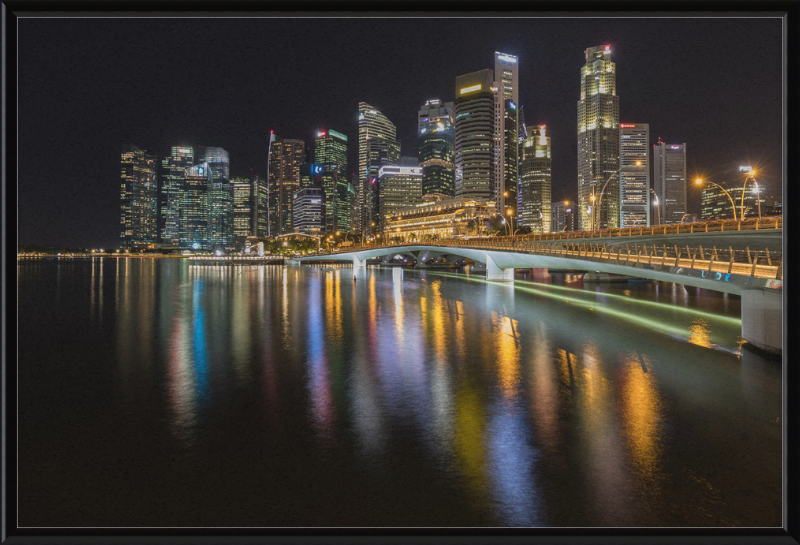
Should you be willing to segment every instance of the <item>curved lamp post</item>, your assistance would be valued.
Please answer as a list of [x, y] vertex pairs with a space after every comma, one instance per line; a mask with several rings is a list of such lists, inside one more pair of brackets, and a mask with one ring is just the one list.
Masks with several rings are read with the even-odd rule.
[[[720, 185], [710, 181], [706, 180], [707, 182], [712, 184], [720, 188], [728, 197], [732, 205], [733, 216], [734, 221], [738, 220], [737, 219], [736, 214], [735, 203], [730, 194]], [[699, 178], [695, 182], [696, 184], [700, 185], [705, 181]]]
[[[755, 170], [750, 170], [746, 175], [742, 191], [741, 205], [740, 208], [741, 212], [740, 213], [740, 219], [744, 220], [745, 215], [744, 202], [745, 193], [746, 189], [747, 181], [752, 177], [757, 187], [757, 183], [754, 178]], [[759, 219], [760, 217], [760, 202], [759, 200]]]

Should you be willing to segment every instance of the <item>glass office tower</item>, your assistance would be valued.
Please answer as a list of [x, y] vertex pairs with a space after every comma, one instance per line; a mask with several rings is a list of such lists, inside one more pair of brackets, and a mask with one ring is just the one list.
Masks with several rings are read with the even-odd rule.
[[620, 123], [620, 228], [651, 226], [650, 211], [650, 188], [649, 149], [649, 124], [639, 123]]
[[303, 140], [275, 137], [270, 148], [269, 173], [269, 210], [270, 236], [293, 232], [292, 212], [294, 195], [300, 188], [300, 168], [305, 160], [305, 148]]
[[201, 163], [186, 169], [181, 201], [179, 221], [179, 244], [182, 249], [203, 250], [210, 250], [208, 223], [209, 216], [208, 197], [208, 190], [213, 181], [212, 172], [207, 163]]
[[208, 189], [208, 209], [209, 213], [208, 228], [209, 247], [213, 250], [230, 250], [234, 249], [233, 232], [233, 208], [234, 204], [233, 191], [230, 180], [229, 153], [221, 147], [201, 147], [200, 163], [206, 163], [212, 172], [212, 180]]
[[395, 125], [383, 114], [371, 105], [361, 102], [358, 108], [359, 169], [358, 174], [360, 215], [359, 222], [362, 230], [371, 229], [373, 223], [379, 222], [378, 197], [379, 192], [377, 186], [378, 172], [381, 166], [398, 163], [400, 157], [401, 145], [397, 138]]
[[520, 172], [520, 206], [519, 225], [530, 227], [533, 234], [546, 234], [551, 232], [552, 206], [551, 194], [552, 178], [550, 137], [546, 137], [546, 125], [540, 125], [534, 130], [528, 129], [528, 136], [523, 144], [523, 155]]
[[662, 223], [680, 223], [687, 212], [686, 148], [686, 143], [669, 145], [660, 141], [653, 147], [654, 182], [655, 190], [659, 197], [660, 217]]
[[249, 177], [232, 177], [231, 182], [233, 190], [233, 227], [234, 245], [238, 248], [244, 247], [246, 238], [252, 234], [253, 230], [254, 209], [253, 204], [253, 180]]
[[161, 168], [161, 178], [159, 228], [162, 243], [173, 244], [179, 244], [179, 225], [180, 205], [182, 201], [182, 189], [184, 185], [186, 169], [194, 165], [194, 149], [190, 146], [172, 146], [170, 156], [163, 158]]
[[455, 139], [454, 116], [454, 102], [442, 103], [437, 99], [428, 101], [418, 112], [419, 160], [419, 165], [423, 168], [422, 189], [423, 195], [435, 193], [453, 198], [455, 191]]
[[147, 153], [133, 144], [122, 144], [121, 149], [121, 247], [125, 248], [157, 242], [158, 238], [158, 194], [156, 170], [157, 164], [156, 157]]

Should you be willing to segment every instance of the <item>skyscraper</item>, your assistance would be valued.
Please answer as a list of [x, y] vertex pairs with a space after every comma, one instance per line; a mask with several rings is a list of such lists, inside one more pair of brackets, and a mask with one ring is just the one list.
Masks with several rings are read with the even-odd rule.
[[208, 241], [210, 249], [233, 249], [234, 245], [233, 236], [233, 213], [234, 204], [233, 189], [230, 183], [229, 153], [221, 147], [201, 147], [200, 163], [206, 163], [211, 171], [212, 180], [208, 188]]
[[669, 145], [660, 141], [653, 147], [654, 181], [655, 190], [659, 198], [660, 216], [662, 223], [680, 223], [687, 211], [686, 157], [686, 143]]
[[378, 220], [379, 211], [377, 207], [379, 191], [376, 186], [379, 168], [384, 165], [397, 163], [399, 159], [401, 146], [396, 134], [396, 127], [379, 111], [369, 104], [363, 102], [359, 104], [358, 126], [359, 156], [358, 182], [360, 188], [359, 197], [361, 212], [360, 225], [362, 230], [365, 230]]
[[269, 174], [269, 191], [270, 197], [269, 214], [270, 220], [269, 236], [293, 232], [292, 213], [294, 193], [300, 189], [300, 167], [305, 159], [305, 149], [303, 140], [275, 137], [270, 147]]
[[496, 124], [495, 115], [495, 98], [493, 74], [492, 70], [488, 69], [456, 77], [455, 98], [455, 196], [485, 200], [493, 197], [495, 177], [494, 165], [496, 144], [495, 139]]
[[[586, 63], [581, 69], [581, 94], [578, 103], [578, 184], [579, 206], [584, 213], [591, 207], [590, 216], [580, 213], [579, 218], [581, 229], [586, 230], [593, 228], [589, 218], [593, 217], [596, 228], [614, 228], [619, 226], [620, 189], [619, 178], [619, 99], [616, 95], [615, 65], [610, 59], [610, 45], [587, 48], [585, 52]], [[602, 202], [598, 211], [593, 204], [600, 201], [602, 192]]]
[[121, 247], [128, 248], [138, 245], [158, 242], [158, 192], [156, 170], [157, 161], [155, 156], [148, 154], [133, 144], [123, 144], [121, 148]]
[[213, 181], [212, 171], [206, 163], [200, 163], [186, 169], [185, 177], [180, 208], [179, 227], [180, 247], [183, 249], [210, 250], [208, 223], [209, 218], [208, 199], [208, 190]]
[[293, 195], [294, 203], [293, 229], [297, 232], [312, 234], [319, 234], [324, 231], [325, 211], [324, 192], [322, 188], [310, 186], [299, 190]]
[[186, 169], [194, 165], [194, 149], [189, 146], [174, 146], [171, 150], [171, 155], [163, 158], [161, 172], [160, 215], [160, 234], [162, 243], [179, 244], [179, 224], [180, 206], [182, 199], [182, 189], [184, 185]]
[[232, 177], [231, 182], [233, 189], [234, 208], [233, 219], [233, 233], [235, 246], [239, 247], [243, 247], [247, 237], [253, 233], [253, 221], [254, 217], [253, 196], [253, 180], [249, 177]]
[[649, 125], [641, 123], [620, 123], [620, 228], [650, 226], [650, 201], [649, 136]]
[[574, 219], [575, 215], [575, 211], [574, 207], [575, 203], [566, 200], [552, 203], [551, 207], [552, 211], [551, 232], [554, 233], [558, 233], [571, 232], [575, 230], [575, 223]]
[[455, 134], [453, 122], [454, 106], [453, 102], [441, 103], [438, 99], [428, 101], [421, 108], [418, 113], [419, 157], [419, 165], [423, 168], [422, 189], [423, 194], [437, 193], [452, 197], [455, 190]]
[[523, 143], [523, 156], [520, 171], [520, 198], [519, 225], [530, 227], [533, 234], [546, 234], [551, 232], [552, 206], [551, 195], [552, 189], [551, 156], [550, 137], [546, 137], [546, 125], [539, 125], [537, 129], [527, 131], [529, 135]]
[[[325, 207], [325, 231], [333, 234], [336, 230], [349, 229], [349, 222], [344, 220], [344, 210], [350, 206], [346, 201], [339, 202], [341, 192], [340, 185], [346, 184], [345, 176], [347, 165], [347, 136], [333, 130], [320, 130], [315, 143], [315, 161], [321, 168], [322, 187], [324, 191]], [[344, 227], [345, 222], [348, 226]]]
[[497, 131], [497, 151], [498, 171], [495, 177], [495, 198], [499, 206], [498, 210], [513, 208], [516, 213], [518, 199], [517, 193], [519, 158], [519, 111], [519, 71], [518, 60], [516, 56], [500, 52], [495, 52], [494, 74], [496, 79], [495, 86], [498, 94]]
[[503, 95], [503, 100], [510, 100], [517, 104], [519, 103], [518, 60], [517, 56], [499, 52], [495, 52], [495, 58], [494, 73]]
[[319, 164], [334, 164], [343, 172], [347, 172], [347, 156], [348, 138], [343, 134], [333, 130], [320, 130], [315, 141], [314, 163]]
[[403, 166], [387, 165], [380, 168], [378, 175], [378, 185], [380, 193], [379, 202], [379, 212], [380, 228], [385, 230], [387, 223], [387, 217], [395, 214], [400, 209], [415, 205], [422, 202], [422, 191], [423, 169], [417, 166]]
[[252, 215], [253, 219], [253, 230], [252, 235], [262, 239], [269, 236], [269, 192], [268, 179], [257, 174], [251, 174], [252, 182], [253, 199], [252, 203], [253, 209]]

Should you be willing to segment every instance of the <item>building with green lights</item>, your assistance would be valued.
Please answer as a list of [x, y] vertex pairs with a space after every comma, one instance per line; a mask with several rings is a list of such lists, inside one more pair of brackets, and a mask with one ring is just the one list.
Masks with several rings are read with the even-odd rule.
[[159, 209], [159, 230], [162, 243], [178, 245], [179, 241], [179, 225], [180, 205], [182, 201], [182, 192], [185, 180], [186, 169], [194, 165], [194, 149], [190, 146], [172, 146], [170, 155], [163, 158], [161, 165], [161, 183]]
[[347, 136], [333, 130], [319, 130], [315, 141], [314, 162], [318, 164], [331, 164], [336, 165], [341, 172], [347, 172], [347, 153], [348, 141]]
[[452, 102], [442, 103], [438, 100], [429, 100], [418, 112], [419, 164], [423, 168], [422, 189], [423, 195], [436, 193], [452, 197], [455, 191], [455, 145], [454, 106]]
[[487, 69], [456, 77], [455, 94], [455, 194], [456, 198], [481, 199], [485, 200], [492, 198], [495, 191], [495, 132], [496, 128], [494, 79], [492, 70]]
[[520, 201], [518, 221], [520, 226], [529, 226], [533, 234], [546, 234], [551, 232], [552, 222], [552, 202], [551, 195], [552, 177], [550, 137], [546, 136], [546, 125], [540, 125], [535, 129], [528, 129], [529, 135], [523, 143], [523, 155], [520, 170]]
[[221, 147], [201, 147], [200, 162], [207, 164], [212, 173], [212, 180], [208, 188], [208, 243], [210, 248], [214, 250], [232, 250], [234, 246], [233, 226], [234, 222], [234, 203], [233, 188], [230, 183], [229, 153]]
[[[620, 186], [618, 173], [620, 165], [619, 98], [616, 94], [615, 64], [610, 59], [610, 45], [586, 48], [585, 53], [586, 64], [581, 68], [581, 85], [577, 124], [578, 148], [578, 184], [579, 208], [584, 211], [591, 209], [590, 215], [579, 214], [580, 230], [591, 230], [593, 225], [600, 229], [620, 227]], [[594, 210], [594, 202], [599, 200], [602, 191], [603, 197], [599, 210]]]
[[155, 156], [147, 153], [133, 144], [122, 144], [121, 149], [121, 184], [120, 188], [121, 204], [121, 217], [120, 221], [121, 235], [121, 248], [129, 248], [158, 242], [158, 191], [156, 170], [157, 166], [157, 160]]
[[186, 169], [180, 208], [179, 225], [179, 244], [181, 249], [210, 250], [208, 222], [209, 218], [209, 204], [208, 193], [209, 187], [213, 182], [213, 174], [207, 163], [200, 163]]

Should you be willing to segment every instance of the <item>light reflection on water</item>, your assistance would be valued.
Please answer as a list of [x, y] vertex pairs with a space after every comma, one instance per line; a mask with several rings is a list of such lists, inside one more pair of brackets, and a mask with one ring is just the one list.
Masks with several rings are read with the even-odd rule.
[[[116, 361], [110, 374], [101, 372], [108, 358], [72, 352], [50, 353], [29, 344], [20, 357], [33, 370], [39, 361], [77, 361], [72, 373], [87, 373], [48, 398], [90, 399], [94, 390], [113, 393], [102, 414], [123, 424], [133, 419], [149, 437], [125, 436], [125, 424], [113, 431], [102, 453], [81, 453], [86, 463], [118, 459], [127, 440], [138, 439], [136, 451], [157, 472], [171, 502], [188, 501], [186, 511], [168, 510], [151, 524], [192, 525], [210, 520], [225, 526], [224, 513], [231, 511], [198, 484], [196, 474], [231, 485], [250, 502], [234, 505], [241, 525], [650, 526], [657, 525], [771, 525], [779, 520], [780, 436], [774, 421], [780, 414], [780, 368], [740, 349], [738, 301], [718, 296], [695, 306], [682, 287], [652, 285], [582, 286], [578, 280], [546, 276], [547, 285], [522, 280], [515, 285], [488, 282], [480, 276], [395, 268], [299, 267], [192, 267], [182, 260], [118, 260], [113, 264], [100, 259], [82, 272], [75, 263], [47, 278], [40, 266], [34, 270], [35, 287], [21, 282], [21, 301], [58, 292], [63, 301], [73, 282], [85, 281], [89, 329], [84, 332], [88, 344], [112, 336]], [[89, 523], [128, 524], [124, 514], [140, 508], [119, 497], [104, 510], [86, 498], [81, 512], [95, 515]], [[73, 401], [64, 412], [62, 425], [100, 417]], [[21, 337], [54, 325], [22, 320]], [[147, 486], [147, 478], [133, 473], [125, 487]], [[180, 476], [167, 466], [177, 453], [183, 453]], [[315, 497], [314, 515], [298, 507]], [[47, 388], [47, 379], [37, 375], [36, 388]], [[66, 452], [63, 463], [82, 466]], [[52, 316], [65, 329], [64, 315]], [[725, 509], [721, 497], [737, 508]]]

